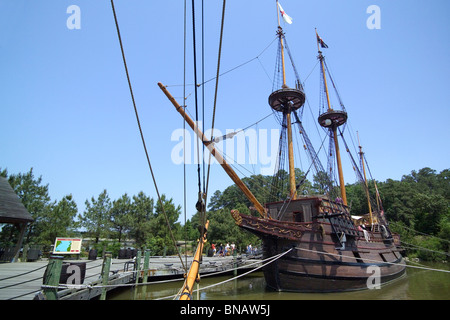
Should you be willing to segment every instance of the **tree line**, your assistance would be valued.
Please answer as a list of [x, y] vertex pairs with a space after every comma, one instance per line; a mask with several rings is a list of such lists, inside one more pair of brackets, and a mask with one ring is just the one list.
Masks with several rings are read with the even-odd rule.
[[[165, 195], [161, 195], [161, 203], [141, 192], [136, 195], [123, 194], [119, 199], [110, 199], [106, 189], [97, 196], [86, 200], [84, 212], [78, 213], [78, 207], [70, 193], [58, 201], [51, 200], [48, 191], [48, 185], [43, 184], [42, 177], [35, 177], [32, 168], [27, 173], [9, 174], [5, 169], [0, 171], [0, 175], [6, 177], [10, 184], [34, 219], [34, 222], [29, 225], [23, 243], [49, 245], [53, 244], [56, 237], [77, 237], [90, 238], [92, 246], [98, 249], [105, 249], [115, 252], [128, 240], [132, 240], [136, 248], [149, 248], [152, 255], [172, 254], [176, 252], [169, 230], [177, 241], [198, 239], [202, 216], [198, 212], [182, 226], [178, 220], [181, 214], [181, 206], [176, 204]], [[403, 176], [400, 180], [387, 179], [383, 182], [376, 181], [383, 208], [391, 230], [400, 234], [410, 255], [414, 255], [426, 260], [446, 260], [450, 247], [450, 169], [445, 169], [439, 173], [427, 167]], [[251, 214], [249, 201], [234, 184], [222, 191], [216, 190], [208, 201], [206, 216], [210, 223], [208, 234], [208, 242], [218, 244], [235, 243], [239, 251], [244, 251], [247, 245], [257, 246], [261, 243], [257, 237], [240, 229], [235, 223], [230, 214], [230, 209], [238, 209], [241, 213]], [[287, 196], [288, 190], [286, 172], [277, 174], [276, 181], [284, 181], [273, 190], [273, 176], [255, 175], [242, 179], [261, 203], [269, 202], [275, 191], [278, 197]], [[354, 214], [368, 213], [368, 206], [365, 192], [359, 183], [346, 184], [348, 202]], [[314, 177], [312, 182], [308, 180], [303, 172], [296, 168], [296, 179], [299, 183], [299, 193], [304, 195], [322, 193], [324, 186], [322, 177]], [[13, 225], [4, 225], [0, 232], [0, 244], [4, 245], [13, 244], [18, 231]], [[370, 192], [375, 195], [375, 185], [372, 180], [368, 182]], [[416, 246], [427, 250], [416, 250]], [[167, 214], [168, 225], [163, 210]]]
[[[136, 195], [130, 196], [126, 193], [118, 199], [111, 200], [105, 188], [98, 196], [85, 200], [85, 211], [78, 214], [78, 207], [71, 194], [66, 195], [59, 201], [51, 201], [48, 191], [49, 186], [43, 184], [42, 177], [35, 177], [32, 167], [29, 172], [8, 175], [7, 169], [0, 170], [0, 175], [6, 178], [28, 211], [32, 215], [34, 222], [28, 225], [24, 239], [24, 244], [38, 244], [48, 246], [53, 245], [56, 237], [82, 237], [91, 239], [91, 247], [100, 250], [104, 249], [117, 253], [126, 240], [133, 240], [135, 248], [149, 248], [154, 255], [174, 253], [175, 248], [169, 232], [169, 225], [178, 238], [182, 239], [180, 235], [182, 228], [178, 220], [182, 208], [174, 204], [172, 199], [168, 199], [165, 195], [161, 195], [161, 203], [148, 196], [142, 191]], [[4, 225], [0, 232], [0, 243], [4, 246], [13, 245], [18, 231], [14, 225]], [[168, 224], [163, 214], [163, 207], [167, 216]]]
[[[384, 182], [376, 181], [368, 181], [369, 194], [376, 195], [375, 182], [381, 199], [381, 207], [392, 231], [399, 234], [409, 256], [418, 257], [423, 260], [447, 260], [450, 252], [450, 170], [446, 169], [438, 173], [430, 168], [426, 167], [417, 171], [413, 171], [399, 180], [388, 179]], [[231, 239], [236, 242], [243, 238], [248, 242], [257, 243], [258, 238], [242, 234], [229, 213], [233, 209], [237, 209], [243, 213], [251, 214], [248, 208], [252, 205], [235, 184], [222, 191], [216, 191], [211, 197], [208, 207], [210, 211], [209, 218], [219, 221], [210, 225], [216, 239]], [[273, 191], [273, 177], [269, 176], [256, 175], [242, 179], [260, 202], [264, 203], [273, 199], [273, 193], [282, 198], [286, 198], [289, 191], [287, 172], [279, 172], [276, 177], [278, 182], [284, 181]], [[369, 212], [368, 202], [365, 190], [360, 183], [346, 184], [347, 199], [353, 215], [361, 215]], [[296, 182], [300, 182], [298, 186], [298, 192], [303, 195], [314, 194], [321, 194], [327, 187], [326, 179], [320, 175], [313, 177], [313, 181], [309, 181], [303, 172], [296, 168]]]

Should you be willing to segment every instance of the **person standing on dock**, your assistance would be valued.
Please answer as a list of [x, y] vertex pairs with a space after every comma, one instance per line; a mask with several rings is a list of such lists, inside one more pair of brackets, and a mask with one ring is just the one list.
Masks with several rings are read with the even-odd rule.
[[230, 250], [230, 246], [228, 242], [225, 247], [224, 257], [225, 256], [227, 256], [228, 255]]

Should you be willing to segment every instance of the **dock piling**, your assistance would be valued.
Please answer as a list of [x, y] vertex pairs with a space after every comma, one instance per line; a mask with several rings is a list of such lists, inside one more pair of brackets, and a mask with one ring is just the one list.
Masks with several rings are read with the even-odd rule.
[[[147, 283], [149, 270], [150, 250], [146, 248], [145, 253], [144, 259], [143, 274], [143, 278], [142, 282], [145, 283]], [[145, 285], [143, 285], [142, 291], [142, 295], [143, 299], [146, 299], [147, 297], [147, 286]]]
[[[105, 255], [102, 268], [102, 285], [105, 286], [108, 284], [110, 268], [112, 255], [111, 256], [111, 252], [106, 252]], [[104, 286], [102, 289], [101, 297], [100, 295], [100, 300], [105, 300], [106, 298], [106, 294], [107, 290]]]
[[141, 254], [141, 250], [138, 250], [137, 253], [135, 264], [134, 273], [135, 271], [134, 277], [135, 275], [135, 286], [134, 291], [133, 300], [136, 300], [138, 291], [138, 284], [140, 276], [140, 270]]

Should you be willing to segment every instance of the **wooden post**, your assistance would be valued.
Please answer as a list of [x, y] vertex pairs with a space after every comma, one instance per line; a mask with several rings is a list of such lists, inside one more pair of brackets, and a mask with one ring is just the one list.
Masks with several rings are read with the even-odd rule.
[[20, 253], [20, 249], [22, 246], [23, 241], [26, 229], [27, 223], [21, 223], [20, 226], [20, 233], [19, 238], [14, 250], [14, 255], [11, 261], [12, 262], [17, 262]]
[[[106, 252], [105, 255], [105, 257], [103, 261], [102, 270], [102, 285], [105, 286], [108, 284], [109, 276], [111, 261], [111, 252]], [[102, 288], [102, 292], [101, 295], [100, 300], [106, 300], [106, 292], [107, 292], [106, 288]]]
[[[43, 281], [45, 286], [51, 286], [58, 287], [61, 274], [63, 258], [62, 256], [51, 256], [45, 272]], [[57, 294], [58, 288], [44, 288], [44, 294], [47, 300], [58, 300]]]
[[[147, 283], [149, 268], [150, 251], [148, 248], [145, 252], [144, 258], [143, 275], [143, 279], [142, 281], [144, 284]], [[142, 291], [142, 295], [146, 300], [146, 295], [147, 287], [146, 285], [143, 285]]]
[[137, 297], [138, 285], [139, 280], [140, 276], [140, 270], [141, 254], [141, 250], [138, 250], [136, 258], [135, 267], [135, 288], [134, 293], [133, 300], [136, 300]]
[[238, 267], [237, 260], [237, 256], [236, 247], [233, 251], [233, 269], [234, 267], [233, 274], [235, 276], [237, 276], [238, 272], [237, 271], [237, 265]]
[[29, 245], [27, 244], [26, 244], [23, 249], [22, 260], [22, 262], [27, 262], [27, 258], [29, 249]]

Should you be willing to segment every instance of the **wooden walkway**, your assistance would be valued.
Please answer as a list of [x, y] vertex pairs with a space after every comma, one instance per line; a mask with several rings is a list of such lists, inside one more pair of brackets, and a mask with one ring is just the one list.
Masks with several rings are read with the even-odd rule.
[[[43, 278], [44, 273], [48, 264], [48, 260], [39, 260], [41, 261], [28, 262], [4, 263], [0, 264], [0, 300], [33, 300], [36, 296], [42, 290]], [[152, 278], [157, 278], [163, 275], [182, 275], [184, 272], [178, 257], [150, 257], [150, 267]], [[127, 259], [112, 259], [110, 270], [110, 282], [118, 285], [131, 282], [133, 275], [128, 272], [124, 272], [127, 268], [127, 262], [133, 262]], [[233, 270], [233, 257], [203, 257], [201, 272], [210, 272], [228, 270]], [[101, 277], [103, 259], [95, 260], [68, 260], [63, 262], [86, 262], [86, 270], [85, 279], [83, 284], [88, 284], [97, 283]], [[92, 299], [93, 296], [99, 294], [89, 289], [89, 294], [81, 295], [77, 297], [66, 297], [63, 299]], [[130, 263], [128, 266], [128, 271], [132, 271], [134, 266]], [[188, 257], [187, 262], [188, 266], [192, 261], [192, 257]], [[249, 262], [254, 262], [258, 260], [249, 260]]]
[[[41, 289], [43, 282], [43, 276], [48, 264], [48, 260], [39, 260], [41, 261], [30, 262], [4, 263], [0, 264], [0, 300], [32, 300]], [[75, 260], [72, 262], [87, 262], [86, 267], [85, 284], [99, 279], [101, 272], [103, 260], [98, 259], [93, 261], [83, 260]], [[113, 270], [117, 262], [115, 258], [110, 269]], [[117, 260], [122, 262], [122, 268], [124, 260]]]

